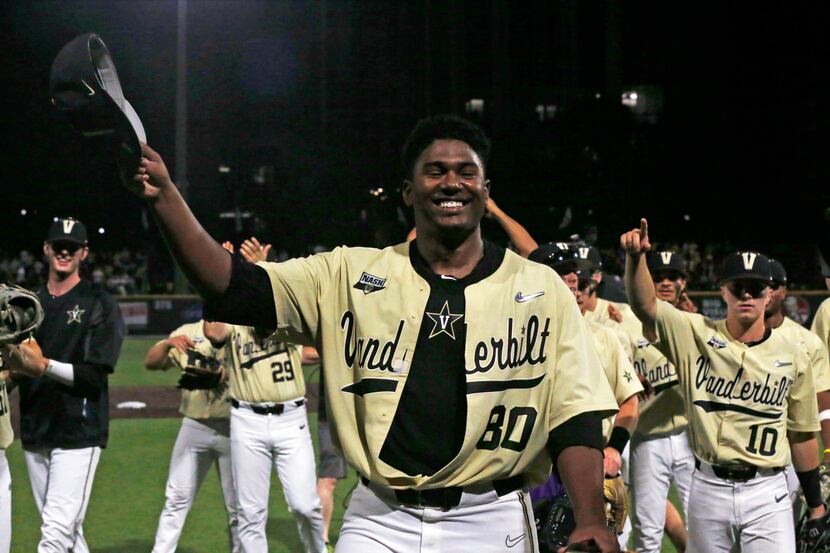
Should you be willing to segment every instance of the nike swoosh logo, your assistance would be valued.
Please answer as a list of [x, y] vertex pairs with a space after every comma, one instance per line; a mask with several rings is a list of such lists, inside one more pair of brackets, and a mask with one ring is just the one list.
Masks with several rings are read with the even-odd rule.
[[511, 538], [511, 535], [507, 535], [505, 541], [505, 545], [509, 548], [511, 548], [515, 546], [519, 543], [526, 538], [526, 534], [523, 534], [516, 538]]
[[515, 297], [515, 302], [522, 303], [530, 301], [545, 294], [544, 290], [539, 292], [533, 293], [525, 295], [522, 294], [522, 292], [518, 292]]
[[88, 96], [94, 96], [95, 94], [95, 90], [90, 87], [84, 80], [81, 81], [87, 89], [89, 91]]
[[781, 367], [790, 366], [794, 363], [790, 362], [785, 362], [778, 360], [777, 359], [774, 363], [775, 368], [776, 367]]
[[783, 495], [779, 497], [775, 497], [775, 502], [778, 503], [782, 501], [788, 494], [783, 494]]

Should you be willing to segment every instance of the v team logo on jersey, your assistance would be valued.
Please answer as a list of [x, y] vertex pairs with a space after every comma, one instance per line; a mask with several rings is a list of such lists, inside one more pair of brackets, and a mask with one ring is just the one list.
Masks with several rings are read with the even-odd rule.
[[363, 293], [367, 295], [373, 292], [379, 291], [385, 288], [386, 279], [372, 275], [364, 271], [356, 284], [352, 287], [356, 289], [363, 291]]
[[[710, 395], [727, 400], [728, 404], [712, 400], [695, 400], [693, 403], [707, 412], [722, 411], [732, 411], [769, 419], [779, 419], [784, 413], [783, 406], [793, 380], [785, 376], [779, 380], [771, 382], [772, 375], [766, 374], [764, 382], [752, 382], [745, 375], [745, 370], [742, 366], [732, 379], [710, 374], [711, 366], [710, 359], [701, 355], [697, 361], [697, 370], [695, 378], [695, 385], [698, 390], [704, 389]], [[733, 403], [734, 400], [782, 408], [780, 411], [762, 411], [738, 404]]]
[[440, 312], [436, 313], [425, 312], [425, 314], [433, 321], [434, 325], [428, 338], [431, 339], [443, 333], [455, 341], [454, 323], [463, 318], [464, 314], [454, 314], [450, 312], [448, 301], [445, 301]]
[[[85, 311], [85, 310], [79, 308], [79, 305], [75, 305], [74, 309], [66, 311], [66, 312], [69, 317], [66, 324], [70, 324], [74, 322], [81, 323], [81, 317]], [[64, 226], [66, 226], [65, 223], [64, 221]]]
[[708, 340], [707, 345], [708, 345], [715, 349], [723, 349], [727, 347], [727, 343], [720, 339], [715, 336], [713, 336]]
[[742, 252], [741, 255], [743, 260], [744, 268], [747, 270], [752, 270], [757, 256], [756, 252]]

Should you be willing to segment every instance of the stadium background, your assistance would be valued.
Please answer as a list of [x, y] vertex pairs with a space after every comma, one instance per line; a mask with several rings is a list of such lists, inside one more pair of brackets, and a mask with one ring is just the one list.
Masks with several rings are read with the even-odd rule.
[[[49, 221], [68, 214], [83, 219], [93, 232], [92, 251], [115, 252], [127, 248], [144, 258], [148, 288], [173, 281], [173, 266], [142, 206], [118, 185], [112, 169], [51, 114], [48, 98], [48, 67], [62, 45], [81, 32], [98, 31], [111, 49], [128, 98], [142, 117], [151, 144], [176, 168], [176, 46], [178, 5], [186, 4], [188, 81], [187, 180], [193, 209], [216, 238], [238, 241], [252, 233], [292, 256], [340, 244], [384, 244], [402, 239], [412, 220], [399, 202], [399, 146], [414, 121], [428, 113], [457, 112], [480, 121], [493, 138], [493, 198], [541, 242], [580, 233], [611, 253], [618, 234], [646, 215], [657, 238], [665, 243], [695, 242], [722, 251], [740, 247], [759, 249], [781, 259], [800, 287], [821, 288], [812, 245], [830, 196], [821, 142], [828, 121], [822, 73], [827, 42], [820, 3], [759, 5], [558, 0], [549, 2], [426, 0], [407, 3], [351, 0], [281, 1], [148, 0], [75, 2], [10, 0], [0, 6], [3, 49], [0, 55], [0, 181], [3, 190], [1, 260], [17, 260], [25, 249], [36, 259]], [[111, 445], [103, 456], [85, 528], [95, 551], [149, 551], [162, 500], [170, 452], [179, 423], [175, 418], [129, 418], [114, 420]], [[224, 517], [214, 475], [196, 501], [180, 550], [213, 552], [224, 539]], [[17, 441], [9, 451], [14, 485], [14, 551], [28, 551], [39, 529]], [[151, 375], [140, 366], [150, 338], [130, 337], [111, 384], [128, 398], [137, 387], [173, 386], [175, 374]], [[295, 550], [296, 533], [275, 481], [268, 527], [273, 551]], [[141, 318], [172, 298], [128, 298], [130, 315]], [[495, 240], [505, 239], [489, 221], [485, 230]], [[809, 306], [820, 297], [800, 293]], [[340, 506], [348, 485], [338, 487]], [[151, 334], [171, 330], [152, 325]], [[642, 100], [632, 106], [632, 91]]]

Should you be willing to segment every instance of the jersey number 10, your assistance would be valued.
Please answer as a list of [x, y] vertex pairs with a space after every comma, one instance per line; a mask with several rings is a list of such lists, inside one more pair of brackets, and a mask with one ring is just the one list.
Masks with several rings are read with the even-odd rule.
[[763, 456], [771, 456], [775, 454], [778, 435], [777, 429], [767, 426], [762, 429], [759, 444], [758, 435], [759, 425], [750, 425], [750, 433], [749, 442], [747, 446], [747, 451], [754, 454], [759, 454]]
[[[516, 451], [523, 451], [528, 442], [537, 417], [537, 411], [532, 407], [514, 407], [510, 410], [506, 428], [503, 435], [502, 430], [507, 409], [502, 405], [496, 405], [492, 410], [484, 433], [476, 445], [477, 449], [494, 450], [500, 446], [504, 448]], [[511, 439], [519, 423], [523, 425], [518, 441]]]

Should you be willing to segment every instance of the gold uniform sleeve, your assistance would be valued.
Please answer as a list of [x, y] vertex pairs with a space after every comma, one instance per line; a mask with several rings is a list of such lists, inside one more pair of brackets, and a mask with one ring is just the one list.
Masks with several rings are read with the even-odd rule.
[[813, 320], [811, 327], [811, 331], [819, 337], [826, 347], [830, 348], [830, 297], [822, 302]]
[[812, 365], [806, 353], [800, 351], [800, 355], [795, 358], [798, 364], [797, 372], [788, 397], [787, 420], [787, 430], [802, 432], [814, 432], [820, 430], [820, 425], [818, 419], [818, 411], [815, 382]]
[[678, 369], [685, 365], [682, 361], [689, 353], [696, 350], [695, 331], [694, 327], [695, 319], [703, 320], [703, 316], [680, 311], [665, 301], [657, 300], [655, 326], [657, 338], [653, 345]]
[[569, 290], [563, 285], [557, 287], [557, 301], [563, 307], [557, 310], [557, 323], [555, 327], [555, 362], [552, 376], [551, 395], [551, 405], [555, 406], [550, 412], [547, 429], [548, 432], [575, 416], [583, 412], [598, 411], [603, 418], [614, 414], [617, 410], [616, 402], [592, 342], [586, 322], [573, 299]]
[[630, 397], [643, 391], [643, 387], [629, 358], [617, 339], [612, 339], [607, 342], [608, 353], [607, 357], [610, 365], [610, 370], [607, 374], [613, 374], [614, 381], [611, 384], [617, 404], [620, 405]]
[[320, 321], [319, 302], [339, 268], [339, 261], [342, 250], [338, 248], [333, 251], [302, 258], [291, 259], [282, 263], [264, 262], [257, 263], [268, 273], [272, 288], [276, 310], [277, 332], [280, 339], [289, 342], [307, 345], [315, 345], [318, 338]]
[[[186, 365], [187, 355], [174, 348], [170, 348], [167, 355], [167, 362], [164, 371], [172, 367], [177, 367], [183, 369]], [[199, 323], [190, 323], [182, 325], [169, 334], [168, 339], [178, 336], [186, 336], [192, 338], [194, 334], [193, 329], [194, 325], [201, 324], [201, 320]]]
[[819, 392], [830, 390], [830, 358], [827, 347], [821, 343], [817, 343], [811, 352], [811, 362], [816, 384], [816, 391]]

